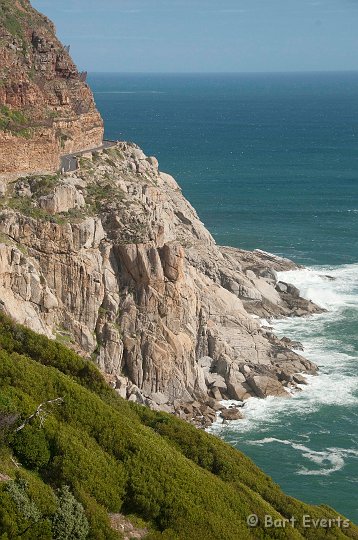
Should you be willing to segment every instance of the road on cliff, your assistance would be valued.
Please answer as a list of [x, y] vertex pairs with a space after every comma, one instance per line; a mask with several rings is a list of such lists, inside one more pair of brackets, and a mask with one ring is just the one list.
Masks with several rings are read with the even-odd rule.
[[117, 141], [104, 140], [102, 145], [98, 147], [93, 148], [82, 151], [69, 154], [61, 156], [60, 167], [61, 172], [72, 172], [78, 170], [78, 164], [77, 159], [85, 154], [93, 152], [99, 151], [113, 147], [117, 144]]

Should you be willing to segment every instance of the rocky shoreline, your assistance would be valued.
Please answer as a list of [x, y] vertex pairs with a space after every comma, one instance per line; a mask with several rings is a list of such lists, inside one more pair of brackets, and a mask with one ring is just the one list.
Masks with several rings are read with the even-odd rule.
[[[277, 280], [277, 271], [298, 268], [293, 262], [261, 251], [250, 252], [217, 245], [172, 177], [160, 171], [155, 157], [148, 157], [135, 144], [120, 142], [110, 148], [102, 146], [103, 124], [84, 74], [79, 73], [69, 55], [69, 50], [57, 40], [53, 24], [26, 3], [9, 3], [8, 8], [14, 17], [26, 14], [21, 35], [14, 36], [5, 18], [1, 29], [0, 68], [5, 83], [0, 90], [2, 113], [0, 169], [0, 308], [17, 321], [70, 347], [98, 364], [108, 381], [123, 398], [177, 415], [196, 425], [205, 427], [213, 421], [223, 399], [245, 400], [250, 397], [289, 396], [301, 373], [316, 373], [317, 367], [293, 350], [293, 345], [288, 339], [278, 339], [269, 327], [262, 326], [260, 320], [313, 314], [321, 311], [318, 307], [300, 297], [297, 288]], [[71, 157], [71, 172], [58, 172], [62, 155], [83, 151]], [[34, 171], [54, 171], [52, 175]], [[228, 418], [235, 413], [223, 411]]]
[[[157, 159], [146, 156], [135, 144], [119, 143], [113, 148], [92, 153], [80, 159], [78, 171], [54, 176], [26, 176], [2, 185], [0, 191], [0, 292], [1, 308], [18, 322], [65, 343], [99, 364], [108, 381], [122, 397], [158, 410], [167, 411], [201, 427], [206, 427], [214, 421], [222, 399], [244, 401], [250, 397], [280, 396], [290, 398], [289, 392], [303, 382], [300, 373], [317, 373], [317, 367], [293, 350], [297, 345], [286, 338], [278, 339], [269, 327], [261, 325], [260, 320], [296, 316], [307, 316], [323, 310], [299, 296], [299, 291], [292, 285], [278, 281], [277, 272], [299, 268], [294, 262], [258, 250], [253, 252], [217, 245], [171, 176], [159, 171]], [[224, 411], [227, 421], [233, 413]]]

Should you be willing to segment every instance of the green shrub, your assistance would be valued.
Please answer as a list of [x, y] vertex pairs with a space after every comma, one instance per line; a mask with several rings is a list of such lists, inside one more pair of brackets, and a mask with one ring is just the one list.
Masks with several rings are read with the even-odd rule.
[[2, 488], [0, 488], [0, 532], [2, 535], [0, 538], [4, 539], [23, 538], [29, 540], [52, 540], [52, 529], [50, 520], [42, 514], [35, 502], [29, 495], [28, 488], [28, 483], [20, 477], [15, 481], [10, 481]]
[[84, 509], [81, 503], [78, 502], [72, 494], [68, 486], [64, 486], [60, 491], [58, 495], [58, 509], [52, 520], [52, 530], [54, 540], [83, 540], [87, 538], [89, 530], [88, 520], [87, 520]]
[[27, 425], [21, 431], [17, 432], [12, 441], [11, 445], [16, 455], [20, 460], [23, 465], [31, 470], [38, 470], [44, 467], [48, 464], [50, 457], [50, 452], [49, 445], [43, 430], [37, 426]]

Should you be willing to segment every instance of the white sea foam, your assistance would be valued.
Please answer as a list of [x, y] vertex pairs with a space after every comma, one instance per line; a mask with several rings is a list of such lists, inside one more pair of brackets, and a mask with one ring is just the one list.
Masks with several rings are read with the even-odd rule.
[[292, 271], [278, 272], [279, 280], [288, 282], [294, 285], [299, 289], [302, 296], [313, 301], [322, 307], [329, 310], [335, 311], [340, 308], [347, 306], [358, 306], [358, 264], [352, 264], [336, 267], [319, 267]]
[[302, 457], [323, 468], [309, 469], [306, 467], [301, 467], [296, 474], [305, 475], [327, 476], [343, 468], [345, 464], [345, 458], [348, 457], [358, 458], [358, 451], [353, 449], [333, 448], [328, 448], [322, 451], [316, 451], [311, 449], [304, 445], [288, 440], [283, 440], [271, 437], [268, 437], [263, 439], [249, 442], [253, 445], [261, 445], [275, 443], [291, 446], [295, 450], [301, 453]]
[[[233, 432], [250, 434], [267, 433], [270, 428], [281, 426], [316, 413], [323, 407], [333, 405], [350, 409], [358, 404], [358, 392], [357, 353], [352, 344], [346, 344], [339, 335], [327, 335], [326, 326], [335, 322], [346, 308], [358, 309], [358, 264], [335, 267], [322, 267], [279, 273], [279, 279], [293, 284], [299, 288], [302, 295], [313, 300], [330, 311], [307, 318], [289, 318], [271, 323], [262, 320], [262, 324], [271, 325], [278, 336], [287, 336], [304, 344], [304, 356], [317, 364], [320, 368], [319, 376], [307, 376], [308, 386], [301, 386], [302, 391], [297, 393], [290, 399], [268, 397], [264, 400], [253, 398], [249, 399], [242, 410], [245, 419], [224, 426], [219, 419], [210, 429], [225, 438], [225, 431], [230, 431], [230, 437], [232, 441]], [[338, 451], [336, 458], [330, 453], [332, 460], [337, 458], [337, 462], [328, 469], [322, 469], [330, 471], [343, 464], [340, 460], [344, 458], [342, 451]], [[313, 454], [318, 459], [326, 456], [325, 452]], [[302, 468], [300, 474], [312, 474]], [[327, 474], [318, 472], [313, 474]]]

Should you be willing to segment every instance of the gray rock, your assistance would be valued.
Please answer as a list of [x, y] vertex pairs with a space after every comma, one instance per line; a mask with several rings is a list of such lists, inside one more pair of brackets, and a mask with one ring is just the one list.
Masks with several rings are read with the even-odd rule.
[[222, 400], [222, 395], [220, 391], [217, 387], [212, 387], [210, 390], [210, 392], [213, 398], [218, 401]]
[[290, 397], [290, 396], [283, 387], [281, 383], [276, 379], [263, 375], [255, 375], [255, 376], [248, 378], [247, 381], [248, 384], [256, 394], [259, 397], [264, 398], [268, 396], [286, 397]]
[[198, 361], [198, 365], [205, 370], [210, 370], [211, 367], [214, 361], [210, 356], [202, 356]]
[[152, 393], [150, 396], [151, 400], [155, 402], [155, 403], [159, 405], [163, 405], [168, 403], [168, 396], [161, 392], [155, 392], [157, 393]]
[[303, 376], [299, 374], [294, 374], [293, 377], [294, 382], [298, 383], [296, 384], [300, 384], [304, 385], [308, 384], [307, 381], [304, 376]]
[[225, 391], [227, 390], [227, 385], [224, 378], [222, 376], [215, 373], [205, 373], [205, 380], [208, 387], [210, 387], [214, 386], [219, 389]]
[[253, 392], [252, 388], [246, 383], [235, 383], [237, 384], [228, 383], [228, 394], [230, 399], [238, 400], [239, 401], [243, 401], [251, 397], [255, 396], [255, 392]]
[[246, 276], [251, 280], [255, 280], [257, 277], [255, 273], [251, 270], [247, 270], [246, 272]]
[[283, 282], [278, 282], [276, 285], [276, 290], [281, 293], [286, 293], [288, 290], [287, 284]]
[[221, 418], [223, 418], [225, 420], [229, 420], [229, 421], [242, 419], [243, 417], [240, 411], [236, 408], [231, 408], [227, 409], [223, 409], [220, 414]]
[[267, 280], [273, 281], [275, 283], [279, 282], [278, 281], [278, 275], [276, 271], [270, 268], [267, 268], [260, 272], [260, 276]]
[[300, 292], [298, 288], [290, 284], [287, 284], [287, 292], [293, 296], [297, 298], [300, 296]]

